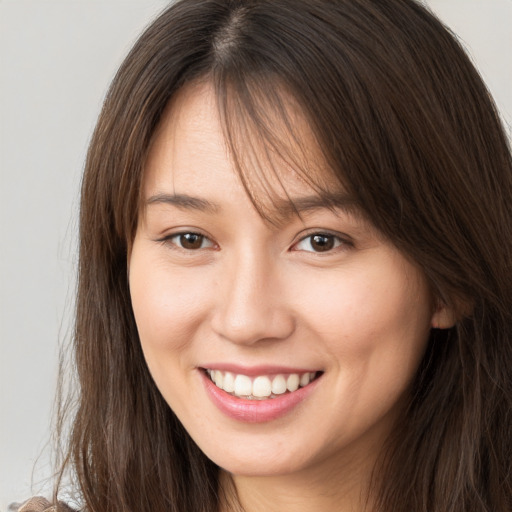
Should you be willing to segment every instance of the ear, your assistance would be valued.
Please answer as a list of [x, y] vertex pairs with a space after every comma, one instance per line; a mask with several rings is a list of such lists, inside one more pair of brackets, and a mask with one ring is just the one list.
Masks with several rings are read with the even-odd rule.
[[445, 304], [438, 304], [432, 316], [431, 323], [432, 328], [441, 329], [448, 329], [454, 326], [457, 320], [457, 316], [454, 308], [449, 306]]

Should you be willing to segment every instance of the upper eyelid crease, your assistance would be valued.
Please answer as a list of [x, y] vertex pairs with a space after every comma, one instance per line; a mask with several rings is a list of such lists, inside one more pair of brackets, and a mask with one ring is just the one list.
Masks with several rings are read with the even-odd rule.
[[[217, 245], [211, 238], [201, 233], [193, 231], [180, 231], [182, 232], [172, 233], [164, 236], [154, 241], [165, 245], [170, 242], [173, 238], [177, 238], [183, 235], [189, 234], [196, 235], [200, 237], [205, 241], [206, 241], [210, 244], [207, 248], [211, 249], [216, 247]], [[180, 247], [180, 245], [176, 243], [171, 244], [181, 249], [189, 250], [184, 248]]]
[[316, 236], [330, 237], [338, 240], [341, 244], [353, 246], [354, 244], [352, 237], [339, 233], [328, 231], [319, 230], [315, 230], [301, 236], [293, 245], [294, 246], [300, 243], [312, 238]]
[[199, 236], [205, 239], [207, 239], [213, 242], [211, 238], [208, 236], [198, 231], [190, 230], [183, 230], [185, 231], [180, 231], [174, 232], [164, 235], [159, 238], [158, 237], [155, 241], [161, 242], [162, 241], [166, 241], [179, 236], [190, 234]]

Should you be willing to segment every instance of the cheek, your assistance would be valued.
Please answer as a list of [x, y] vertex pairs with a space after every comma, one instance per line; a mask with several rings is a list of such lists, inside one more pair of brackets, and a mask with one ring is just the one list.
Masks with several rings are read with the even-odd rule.
[[382, 258], [380, 265], [366, 267], [360, 271], [355, 267], [332, 276], [329, 281], [316, 280], [310, 283], [307, 295], [296, 290], [295, 295], [308, 302], [302, 305], [302, 311], [308, 311], [308, 327], [323, 339], [325, 348], [329, 351], [333, 365], [337, 365], [343, 378], [339, 386], [349, 386], [353, 397], [366, 393], [370, 396], [399, 393], [413, 377], [424, 353], [430, 330], [431, 303], [429, 291], [425, 281], [418, 271], [405, 262], [395, 263]]
[[208, 309], [208, 289], [201, 274], [196, 271], [188, 273], [182, 269], [178, 271], [172, 269], [164, 262], [153, 260], [148, 261], [136, 251], [135, 245], [130, 262], [130, 291], [133, 309], [141, 343], [145, 352], [152, 351], [179, 350], [185, 347], [190, 341], [192, 336]]
[[[204, 276], [197, 272], [188, 272], [182, 268], [177, 271], [159, 256], [145, 249], [144, 244], [134, 245], [130, 261], [130, 272], [129, 279], [131, 300], [141, 345], [147, 365], [156, 385], [169, 405], [180, 417], [186, 414], [197, 415], [187, 407], [190, 383], [187, 379], [192, 373], [194, 362], [190, 358], [190, 350], [194, 339], [198, 339], [197, 331], [208, 311], [209, 294], [205, 292]], [[194, 421], [198, 423], [205, 420], [199, 416]]]
[[418, 328], [424, 333], [430, 322], [430, 308], [427, 289], [423, 282], [415, 277], [410, 280], [405, 275], [389, 272], [383, 276], [380, 272], [369, 272], [361, 273], [353, 272], [341, 273], [325, 282], [317, 280], [308, 284], [293, 293], [302, 310], [309, 311], [310, 322], [319, 326], [327, 334], [343, 339], [349, 344], [352, 339], [360, 348], [367, 344], [372, 345], [377, 337], [381, 337], [388, 332], [402, 332], [403, 336], [412, 335]]
[[[392, 419], [396, 406], [413, 379], [425, 351], [430, 329], [430, 295], [426, 284], [421, 276], [412, 268], [405, 270], [400, 266], [386, 266], [385, 272], [378, 268], [340, 273], [338, 282], [334, 279], [320, 287], [309, 287], [316, 292], [309, 294], [309, 328], [323, 343], [322, 347], [329, 352], [330, 387], [339, 403], [336, 409], [325, 405], [331, 416], [333, 426], [342, 423], [348, 439], [386, 417]], [[333, 444], [339, 441], [335, 430], [332, 439]]]

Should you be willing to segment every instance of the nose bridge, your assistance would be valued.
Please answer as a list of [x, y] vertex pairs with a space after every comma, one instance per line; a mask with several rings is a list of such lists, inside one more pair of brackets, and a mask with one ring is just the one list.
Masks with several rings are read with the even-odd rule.
[[219, 293], [213, 321], [214, 330], [223, 337], [235, 343], [244, 344], [252, 344], [260, 340], [283, 339], [293, 332], [294, 326], [293, 314], [288, 309], [281, 287], [281, 278], [276, 260], [270, 255], [247, 247], [241, 251], [225, 262], [226, 268], [225, 276]]

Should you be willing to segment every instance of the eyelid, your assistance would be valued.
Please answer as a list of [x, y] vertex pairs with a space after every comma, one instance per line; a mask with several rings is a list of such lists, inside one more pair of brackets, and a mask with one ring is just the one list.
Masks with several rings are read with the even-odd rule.
[[[197, 229], [191, 228], [181, 228], [177, 231], [174, 231], [163, 236], [154, 241], [159, 242], [164, 245], [168, 245], [172, 247], [171, 248], [187, 252], [189, 253], [207, 249], [213, 249], [217, 248], [217, 245], [210, 236], [204, 233]], [[202, 247], [198, 249], [189, 249], [182, 247], [178, 244], [172, 241], [172, 240], [176, 238], [187, 234], [200, 236], [205, 240], [209, 241], [210, 245], [206, 247]]]
[[[354, 243], [351, 237], [342, 233], [324, 229], [311, 229], [305, 233], [301, 233], [296, 241], [291, 245], [291, 250], [307, 252], [317, 254], [331, 254], [340, 250], [346, 249], [354, 246]], [[339, 242], [333, 248], [325, 251], [319, 251], [300, 249], [295, 249], [299, 244], [316, 235], [335, 238]]]

